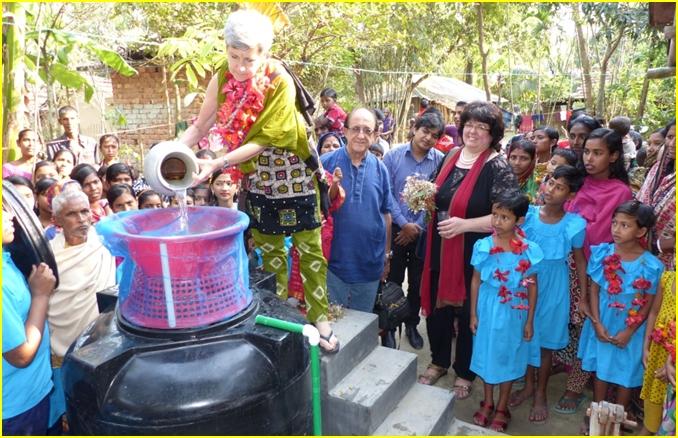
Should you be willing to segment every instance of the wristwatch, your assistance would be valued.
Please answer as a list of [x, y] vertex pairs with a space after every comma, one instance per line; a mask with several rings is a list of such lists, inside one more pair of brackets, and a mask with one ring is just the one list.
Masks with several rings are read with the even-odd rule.
[[392, 259], [393, 255], [393, 251], [392, 250], [385, 254], [386, 261], [387, 260], [388, 260]]

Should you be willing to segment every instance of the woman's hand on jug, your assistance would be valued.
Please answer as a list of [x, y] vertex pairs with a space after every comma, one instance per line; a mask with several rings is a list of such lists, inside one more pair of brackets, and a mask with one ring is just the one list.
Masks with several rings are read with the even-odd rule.
[[217, 170], [224, 167], [224, 157], [213, 159], [196, 159], [200, 169], [200, 173], [193, 173], [193, 186], [198, 185], [207, 179]]

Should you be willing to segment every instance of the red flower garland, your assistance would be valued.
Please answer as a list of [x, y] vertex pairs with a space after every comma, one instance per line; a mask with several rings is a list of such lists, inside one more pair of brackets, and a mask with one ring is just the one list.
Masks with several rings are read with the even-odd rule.
[[626, 318], [625, 322], [628, 327], [631, 327], [642, 324], [644, 318], [639, 314], [639, 310], [650, 301], [645, 297], [647, 296], [646, 291], [650, 289], [652, 283], [643, 277], [639, 277], [632, 283], [632, 287], [638, 291], [635, 295], [631, 304], [631, 308], [628, 313], [628, 317]]
[[653, 342], [663, 347], [671, 356], [673, 363], [676, 361], [676, 347], [675, 343], [676, 335], [676, 321], [672, 320], [667, 324], [657, 324], [654, 329], [651, 335], [651, 338]]
[[493, 277], [501, 282], [506, 282], [508, 281], [508, 277], [509, 271], [503, 271], [503, 272], [498, 269], [496, 269], [493, 276], [495, 276]]
[[[641, 276], [635, 279], [631, 286], [638, 291], [633, 299], [625, 320], [626, 327], [633, 327], [643, 323], [643, 318], [638, 311], [649, 301], [646, 297], [646, 292], [651, 286], [651, 282]], [[622, 266], [622, 261], [620, 256], [615, 254], [603, 258], [603, 267], [604, 277], [608, 282], [607, 292], [611, 296], [620, 294], [623, 290], [621, 277], [618, 272], [626, 273]], [[608, 304], [609, 308], [617, 309], [618, 313], [622, 311], [627, 307], [624, 303], [617, 301], [613, 301]]]
[[271, 86], [271, 76], [273, 69], [270, 64], [266, 64], [263, 72], [259, 72], [249, 80], [243, 81], [237, 81], [230, 72], [226, 73], [226, 81], [221, 90], [225, 97], [225, 101], [217, 111], [215, 132], [221, 136], [223, 144], [231, 151], [239, 147], [264, 107], [265, 94]]
[[[522, 300], [528, 300], [528, 295], [526, 291], [517, 291], [513, 293], [502, 283], [499, 288], [498, 295], [501, 304], [509, 303], [513, 297], [520, 299], [522, 302], [516, 305], [511, 305], [511, 309], [522, 310], [529, 310], [529, 304], [523, 304]], [[528, 249], [528, 246], [520, 237], [524, 237], [524, 233], [518, 228], [515, 230], [519, 237], [511, 239], [509, 243], [511, 250], [514, 254], [521, 255], [524, 251]], [[498, 268], [493, 272], [493, 277], [500, 282], [504, 283], [508, 282], [508, 276], [511, 271], [502, 271]], [[524, 275], [531, 266], [530, 260], [521, 259], [514, 270]], [[495, 245], [490, 250], [490, 255], [504, 253], [505, 251], [501, 246]], [[527, 278], [522, 278], [520, 282], [521, 286], [526, 288], [535, 282], [531, 279]]]
[[517, 239], [511, 239], [509, 243], [511, 249], [514, 254], [519, 255], [523, 253], [528, 247], [529, 246], [520, 239], [516, 238]]

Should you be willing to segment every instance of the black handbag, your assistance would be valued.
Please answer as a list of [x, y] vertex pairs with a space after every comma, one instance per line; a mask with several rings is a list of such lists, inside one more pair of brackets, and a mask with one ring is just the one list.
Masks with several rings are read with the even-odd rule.
[[401, 287], [397, 284], [393, 282], [387, 282], [385, 283], [380, 283], [375, 304], [374, 311], [378, 316], [379, 329], [384, 330], [394, 330], [399, 327], [410, 315], [410, 308], [409, 303]]

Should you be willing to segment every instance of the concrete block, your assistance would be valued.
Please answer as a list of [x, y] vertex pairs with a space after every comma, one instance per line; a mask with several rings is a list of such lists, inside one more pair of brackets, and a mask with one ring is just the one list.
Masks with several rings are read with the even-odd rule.
[[508, 434], [494, 431], [488, 428], [484, 428], [455, 418], [447, 431], [442, 435], [453, 436], [508, 436]]
[[381, 425], [374, 431], [374, 435], [382, 436], [386, 435], [391, 436], [395, 435], [402, 436], [413, 435], [420, 436], [445, 435], [454, 419], [453, 411], [454, 399], [453, 392], [442, 388], [415, 383]]
[[332, 323], [332, 327], [341, 344], [340, 351], [333, 355], [322, 355], [321, 362], [321, 376], [322, 392], [326, 393], [342, 379], [378, 345], [378, 320], [375, 314], [345, 309], [343, 317]]
[[416, 377], [416, 354], [379, 346], [371, 353], [349, 374], [330, 390], [323, 402], [323, 432], [327, 435], [368, 435], [374, 432], [400, 401], [413, 384]]

